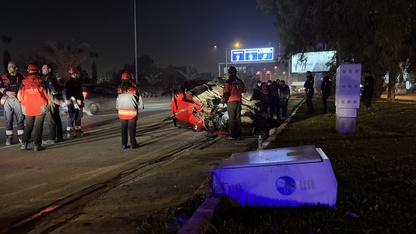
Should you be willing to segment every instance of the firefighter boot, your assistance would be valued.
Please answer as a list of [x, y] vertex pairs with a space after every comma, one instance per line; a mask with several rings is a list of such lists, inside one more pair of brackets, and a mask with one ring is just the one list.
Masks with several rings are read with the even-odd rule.
[[13, 136], [7, 136], [6, 141], [6, 145], [9, 146], [13, 144], [12, 142]]

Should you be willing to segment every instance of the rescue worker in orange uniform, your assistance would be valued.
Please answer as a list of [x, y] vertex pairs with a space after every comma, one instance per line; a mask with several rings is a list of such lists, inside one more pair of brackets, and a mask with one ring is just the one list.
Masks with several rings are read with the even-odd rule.
[[20, 150], [26, 150], [33, 131], [34, 139], [34, 150], [39, 151], [45, 148], [41, 146], [42, 142], [42, 137], [44, 120], [48, 109], [48, 101], [49, 101], [58, 105], [62, 104], [52, 98], [47, 92], [44, 81], [39, 75], [38, 67], [34, 64], [29, 64], [28, 69], [28, 74], [27, 78], [22, 81], [22, 86], [18, 93], [18, 99], [21, 103], [22, 107], [22, 110], [26, 117], [26, 127], [24, 131], [23, 141], [22, 141]]
[[237, 71], [235, 67], [231, 66], [228, 70], [229, 76], [228, 80], [225, 82], [223, 90], [223, 96], [221, 102], [221, 104], [227, 103], [227, 110], [229, 118], [228, 121], [228, 125], [230, 133], [228, 139], [233, 140], [242, 140], [242, 134], [241, 130], [242, 126], [241, 121], [242, 99], [242, 93], [247, 92], [246, 86], [242, 80], [237, 77]]
[[130, 139], [130, 148], [134, 149], [138, 147], [138, 144], [136, 140], [136, 128], [138, 116], [138, 111], [144, 109], [143, 103], [137, 87], [133, 80], [129, 71], [124, 71], [121, 77], [121, 84], [119, 85], [117, 90], [118, 94], [116, 102], [116, 106], [121, 123], [121, 139], [122, 149], [128, 149], [128, 135]]

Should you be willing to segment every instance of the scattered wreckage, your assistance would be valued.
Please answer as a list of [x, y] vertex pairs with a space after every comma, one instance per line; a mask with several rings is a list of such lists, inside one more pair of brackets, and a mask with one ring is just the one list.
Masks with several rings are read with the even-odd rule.
[[[177, 125], [177, 121], [188, 123], [193, 125], [193, 131], [200, 131], [205, 130], [211, 132], [221, 132], [226, 133], [228, 128], [227, 124], [228, 116], [225, 104], [224, 108], [218, 107], [221, 101], [224, 84], [223, 79], [219, 77], [211, 81], [201, 80], [195, 80], [187, 81], [182, 84], [174, 85], [173, 92], [172, 102], [170, 106], [172, 110], [172, 116], [168, 119], [172, 119], [175, 126]], [[251, 101], [249, 95], [246, 94], [242, 99], [242, 110], [241, 117], [243, 129], [249, 127], [253, 132], [257, 122], [258, 123], [265, 120], [259, 113], [259, 104], [257, 100]]]

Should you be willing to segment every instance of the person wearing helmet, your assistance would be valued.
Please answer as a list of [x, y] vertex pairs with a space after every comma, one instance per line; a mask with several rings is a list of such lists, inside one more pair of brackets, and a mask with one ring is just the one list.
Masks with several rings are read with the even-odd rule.
[[2, 74], [0, 81], [0, 93], [2, 93], [1, 103], [4, 109], [5, 126], [6, 136], [6, 145], [13, 145], [13, 125], [14, 127], [13, 121], [15, 117], [17, 124], [17, 133], [20, 143], [22, 143], [22, 139], [24, 132], [24, 121], [25, 117], [22, 111], [21, 104], [17, 98], [17, 94], [22, 82], [25, 78], [24, 75], [17, 72], [18, 69], [16, 63], [13, 61], [9, 61], [7, 67], [8, 73]]
[[34, 64], [30, 64], [28, 67], [28, 74], [27, 78], [22, 81], [22, 86], [18, 93], [18, 99], [21, 103], [22, 107], [22, 110], [26, 117], [26, 128], [24, 132], [23, 139], [20, 150], [27, 150], [28, 143], [31, 138], [33, 131], [34, 139], [34, 150], [37, 151], [43, 150], [42, 143], [43, 124], [47, 110], [48, 101], [61, 105], [58, 101], [55, 101], [52, 97], [48, 95], [47, 90], [44, 85], [44, 81], [39, 75], [39, 71], [38, 67]]
[[121, 123], [121, 139], [122, 149], [128, 149], [128, 135], [130, 139], [130, 147], [133, 149], [138, 147], [136, 139], [136, 132], [137, 118], [139, 109], [144, 109], [144, 106], [136, 84], [132, 80], [131, 74], [128, 70], [122, 73], [121, 80], [121, 84], [119, 85], [117, 90], [118, 94], [116, 102], [116, 106]]
[[75, 67], [70, 67], [68, 71], [70, 77], [65, 83], [64, 91], [63, 92], [63, 96], [68, 106], [68, 110], [67, 127], [66, 129], [67, 133], [67, 138], [70, 139], [75, 137], [84, 136], [81, 126], [81, 122], [83, 115], [84, 97], [82, 91], [82, 87], [81, 83], [79, 79], [79, 70]]
[[221, 102], [221, 104], [227, 103], [227, 110], [229, 117], [228, 121], [228, 125], [230, 133], [228, 139], [233, 139], [242, 140], [242, 135], [241, 130], [242, 126], [241, 121], [241, 117], [242, 93], [245, 93], [247, 90], [245, 85], [243, 81], [237, 77], [237, 71], [235, 67], [231, 66], [228, 70], [229, 76], [228, 80], [225, 82], [223, 90], [223, 96]]

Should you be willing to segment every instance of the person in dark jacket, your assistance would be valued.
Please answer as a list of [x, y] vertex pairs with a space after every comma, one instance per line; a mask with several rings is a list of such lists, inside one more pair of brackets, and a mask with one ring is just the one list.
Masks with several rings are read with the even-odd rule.
[[290, 96], [290, 87], [285, 84], [285, 80], [281, 80], [280, 83], [279, 89], [279, 93], [280, 99], [279, 98], [281, 110], [281, 119], [285, 119], [287, 116], [288, 103]]
[[323, 79], [322, 83], [321, 84], [321, 90], [323, 106], [323, 114], [326, 114], [328, 110], [327, 105], [327, 100], [330, 95], [331, 89], [332, 81], [329, 77], [327, 72], [326, 71], [322, 73]]
[[230, 132], [230, 135], [228, 139], [234, 139], [241, 140], [242, 138], [241, 127], [242, 129], [241, 118], [242, 92], [243, 93], [247, 92], [246, 86], [242, 80], [237, 77], [237, 71], [235, 67], [231, 66], [228, 70], [229, 76], [228, 80], [225, 82], [223, 90], [223, 96], [221, 102], [221, 104], [227, 103], [227, 111], [229, 116], [228, 123], [229, 128]]
[[362, 97], [361, 96], [363, 104], [366, 106], [367, 110], [370, 110], [372, 106], [371, 105], [374, 89], [374, 79], [371, 75], [371, 71], [367, 70], [365, 73], [365, 77], [363, 86]]
[[269, 91], [269, 98], [270, 116], [270, 120], [274, 120], [274, 116], [275, 116], [279, 117], [280, 113], [280, 104], [278, 90], [279, 88], [276, 81], [274, 81], [268, 80], [267, 83]]
[[143, 109], [144, 108], [142, 100], [138, 90], [132, 79], [130, 71], [124, 71], [121, 77], [121, 83], [117, 89], [118, 94], [116, 102], [116, 106], [121, 123], [121, 139], [122, 149], [128, 149], [128, 135], [130, 138], [131, 148], [133, 149], [138, 147], [136, 139], [136, 129], [138, 113], [139, 109]]
[[263, 81], [259, 80], [256, 82], [256, 86], [254, 87], [252, 96], [251, 100], [260, 100], [260, 94], [262, 86], [262, 82]]
[[14, 61], [8, 62], [8, 73], [2, 74], [0, 82], [0, 91], [2, 94], [1, 103], [4, 109], [5, 126], [6, 136], [6, 145], [13, 145], [13, 121], [16, 117], [17, 127], [17, 133], [20, 143], [22, 143], [23, 136], [25, 127], [24, 124], [25, 117], [23, 113], [21, 108], [21, 104], [16, 97], [19, 89], [21, 86], [22, 80], [25, 79], [25, 76], [17, 72], [18, 69], [16, 64]]
[[70, 67], [69, 70], [70, 78], [66, 81], [64, 91], [64, 97], [68, 107], [67, 129], [66, 127], [67, 134], [67, 138], [70, 139], [76, 137], [83, 136], [84, 134], [81, 127], [81, 122], [83, 115], [84, 97], [81, 83], [78, 78], [79, 78], [79, 70], [75, 67]]
[[307, 79], [304, 84], [305, 91], [306, 95], [306, 100], [308, 109], [307, 113], [309, 114], [314, 113], [313, 103], [312, 100], [314, 93], [314, 77], [311, 75], [311, 71], [307, 71], [306, 73]]
[[[51, 101], [48, 105], [48, 112], [46, 116], [47, 123], [49, 128], [49, 139], [41, 142], [46, 145], [54, 144], [63, 140], [63, 135], [62, 123], [60, 115], [59, 106]], [[59, 82], [55, 75], [54, 76], [52, 65], [48, 64], [44, 64], [42, 67], [42, 72], [45, 83], [49, 94], [53, 96], [56, 100], [62, 100], [62, 95], [59, 86]]]

